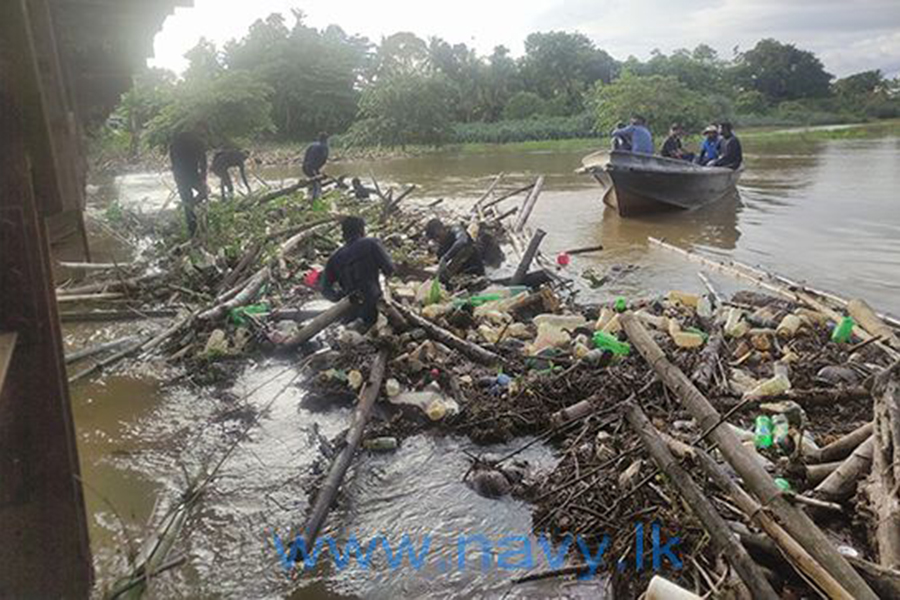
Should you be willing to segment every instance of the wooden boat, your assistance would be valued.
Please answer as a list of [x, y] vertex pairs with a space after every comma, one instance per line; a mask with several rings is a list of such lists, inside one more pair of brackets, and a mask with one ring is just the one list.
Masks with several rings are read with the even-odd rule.
[[583, 158], [583, 167], [578, 171], [591, 173], [604, 189], [603, 202], [616, 210], [621, 217], [629, 217], [662, 210], [681, 209], [692, 209], [712, 203], [733, 192], [744, 167], [735, 170], [721, 167], [707, 167], [680, 160], [616, 150], [595, 153]]

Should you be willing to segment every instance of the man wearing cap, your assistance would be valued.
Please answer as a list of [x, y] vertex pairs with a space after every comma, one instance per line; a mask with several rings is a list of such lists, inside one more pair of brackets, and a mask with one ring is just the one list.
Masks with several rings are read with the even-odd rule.
[[701, 165], [705, 165], [715, 160], [718, 156], [719, 137], [716, 125], [712, 124], [704, 129], [702, 133], [704, 137], [699, 154], [696, 160], [697, 164]]

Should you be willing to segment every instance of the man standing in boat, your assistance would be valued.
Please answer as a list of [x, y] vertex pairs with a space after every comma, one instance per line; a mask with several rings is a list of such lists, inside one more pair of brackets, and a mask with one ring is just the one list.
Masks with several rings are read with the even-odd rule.
[[684, 150], [682, 142], [683, 128], [678, 122], [671, 126], [669, 135], [663, 143], [660, 153], [663, 157], [681, 160], [693, 161], [695, 155]]
[[742, 165], [742, 148], [741, 143], [737, 136], [733, 133], [733, 129], [730, 122], [722, 122], [719, 127], [721, 138], [719, 145], [719, 157], [707, 164], [711, 166], [726, 167], [736, 170]]
[[612, 132], [611, 137], [616, 138], [626, 138], [631, 140], [631, 152], [635, 153], [652, 155], [654, 152], [654, 147], [651, 133], [647, 127], [645, 117], [638, 115], [634, 115], [629, 126], [617, 129]]

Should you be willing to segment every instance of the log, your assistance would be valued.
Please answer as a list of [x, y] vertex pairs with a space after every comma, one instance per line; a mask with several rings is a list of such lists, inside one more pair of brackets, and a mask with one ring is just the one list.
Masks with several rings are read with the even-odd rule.
[[198, 317], [201, 320], [209, 321], [218, 319], [226, 315], [230, 310], [246, 304], [254, 299], [265, 283], [269, 280], [270, 272], [268, 267], [263, 267], [247, 282], [239, 292], [229, 299], [199, 314]]
[[521, 232], [528, 220], [542, 190], [544, 180], [544, 176], [539, 176], [529, 194], [523, 203], [522, 208], [513, 227], [513, 232]]
[[858, 446], [871, 436], [874, 427], [873, 423], [866, 423], [860, 427], [814, 452], [805, 452], [804, 457], [808, 463], [828, 463], [836, 461], [842, 461], [848, 457]]
[[148, 319], [153, 318], [172, 317], [177, 315], [177, 311], [173, 309], [149, 310], [132, 309], [128, 310], [109, 310], [87, 311], [68, 311], [60, 313], [60, 320], [65, 323], [68, 322], [105, 322]]
[[136, 342], [139, 338], [134, 336], [129, 336], [79, 350], [65, 355], [65, 363], [70, 364], [101, 353], [118, 348], [127, 344]]
[[707, 436], [717, 443], [723, 455], [761, 502], [775, 514], [781, 524], [803, 547], [817, 561], [856, 598], [876, 598], [875, 594], [837, 551], [827, 537], [808, 516], [788, 502], [771, 477], [748, 450], [742, 444], [730, 427], [712, 427], [721, 421], [721, 416], [703, 395], [677, 366], [671, 363], [634, 314], [627, 311], [620, 316], [620, 320], [630, 340], [668, 388], [677, 395], [682, 403], [694, 417], [702, 431], [709, 432]]
[[477, 363], [487, 366], [495, 366], [501, 362], [501, 357], [495, 353], [473, 343], [468, 342], [419, 315], [396, 302], [391, 303], [404, 318], [414, 326], [422, 328], [430, 338], [443, 344], [448, 347], [457, 351]]
[[666, 476], [666, 481], [679, 492], [688, 507], [699, 520], [709, 535], [716, 550], [722, 553], [749, 589], [753, 598], [779, 598], [759, 568], [753, 561], [738, 539], [729, 529], [728, 525], [699, 487], [671, 453], [656, 429], [638, 405], [631, 401], [622, 404], [627, 421], [640, 438], [644, 446], [659, 468]]
[[389, 349], [381, 349], [372, 363], [368, 381], [361, 391], [353, 419], [346, 437], [345, 445], [336, 457], [330, 468], [329, 472], [319, 490], [304, 532], [304, 537], [307, 549], [312, 547], [325, 520], [344, 477], [359, 446], [374, 403], [379, 396], [389, 354]]
[[830, 501], [842, 501], [852, 496], [856, 488], [857, 481], [868, 473], [872, 464], [874, 445], [874, 438], [870, 437], [859, 445], [847, 459], [843, 461], [839, 467], [813, 490], [813, 496]]
[[296, 334], [288, 340], [280, 346], [289, 349], [295, 348], [307, 342], [320, 332], [330, 325], [350, 314], [355, 308], [356, 304], [351, 296], [346, 296], [327, 310], [321, 313], [315, 317]]
[[547, 233], [541, 229], [537, 229], [534, 233], [523, 256], [522, 257], [511, 280], [511, 285], [521, 285], [538, 251], [540, 245]]
[[146, 337], [137, 341], [116, 353], [75, 374], [67, 379], [70, 384], [78, 381], [100, 371], [133, 354], [140, 350], [145, 342]]
[[565, 424], [585, 417], [594, 411], [594, 405], [590, 398], [578, 402], [562, 409], [552, 414], [550, 418], [550, 423], [552, 427], [557, 428]]
[[481, 216], [483, 209], [482, 205], [493, 192], [504, 176], [504, 173], [500, 172], [494, 179], [487, 189], [475, 203], [473, 206], [473, 211]]
[[874, 540], [878, 550], [879, 562], [882, 566], [893, 569], [900, 569], [900, 498], [898, 492], [900, 461], [900, 361], [879, 374], [873, 387], [874, 404], [873, 461], [867, 492], [876, 516]]
[[601, 245], [597, 244], [592, 246], [575, 248], [575, 249], [566, 250], [565, 253], [571, 256], [601, 251], [605, 248]]
[[874, 337], [880, 337], [883, 342], [896, 349], [900, 349], [900, 342], [893, 328], [889, 326], [882, 320], [865, 300], [859, 299], [852, 299], [847, 304], [847, 310], [850, 316], [864, 329]]
[[711, 381], [716, 372], [719, 360], [724, 344], [724, 335], [720, 329], [713, 336], [701, 352], [697, 366], [691, 376], [691, 380], [702, 390], [708, 390]]
[[842, 463], [842, 461], [836, 461], [817, 464], [806, 465], [806, 483], [814, 486], [819, 484], [835, 471]]
[[670, 437], [666, 437], [667, 443], [674, 453], [679, 456], [688, 455], [695, 459], [701, 468], [719, 488], [723, 490], [743, 513], [774, 540], [787, 559], [799, 572], [803, 573], [813, 581], [831, 598], [849, 599], [853, 597], [842, 584], [827, 571], [792, 537], [776, 521], [768, 511], [762, 510], [758, 502], [736, 484], [716, 461], [703, 450], [691, 447]]
[[90, 270], [105, 270], [128, 269], [134, 266], [134, 263], [102, 263], [80, 262], [58, 261], [58, 265], [63, 268], [71, 269]]

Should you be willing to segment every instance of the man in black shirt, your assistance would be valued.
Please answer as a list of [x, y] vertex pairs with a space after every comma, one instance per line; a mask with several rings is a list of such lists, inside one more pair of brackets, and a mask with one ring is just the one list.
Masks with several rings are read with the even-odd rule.
[[208, 197], [208, 187], [206, 182], [207, 172], [207, 162], [206, 155], [207, 149], [206, 136], [208, 128], [202, 124], [194, 128], [181, 131], [174, 136], [169, 147], [169, 154], [175, 183], [184, 208], [188, 231], [191, 237], [195, 235], [197, 227], [197, 221], [195, 211], [195, 205]]
[[389, 277], [394, 271], [394, 266], [389, 256], [379, 241], [373, 238], [365, 237], [365, 223], [363, 218], [352, 216], [344, 218], [341, 224], [344, 243], [327, 261], [322, 278], [322, 293], [328, 299], [335, 302], [350, 294], [357, 293], [361, 295], [363, 301], [349, 320], [360, 318], [368, 328], [376, 322], [378, 314], [377, 304], [382, 295], [379, 279], [380, 272]]
[[720, 133], [720, 142], [718, 158], [707, 165], [712, 166], [726, 167], [733, 169], [738, 169], [742, 163], [742, 148], [740, 140], [734, 135], [731, 123], [727, 122], [722, 122], [719, 127]]
[[669, 135], [664, 142], [660, 152], [661, 156], [674, 159], [693, 161], [694, 154], [684, 151], [681, 138], [684, 132], [682, 126], [677, 123], [671, 126]]
[[245, 168], [245, 162], [248, 157], [248, 153], [239, 149], [226, 149], [218, 151], [214, 154], [210, 169], [213, 173], [219, 177], [222, 200], [226, 200], [226, 190], [230, 195], [234, 195], [234, 188], [231, 177], [228, 170], [235, 167], [239, 169], [239, 173], [249, 195], [251, 191], [246, 175]]
[[448, 280], [451, 276], [459, 273], [475, 275], [484, 275], [485, 269], [483, 258], [479, 248], [463, 226], [458, 224], [448, 227], [438, 218], [434, 218], [427, 223], [425, 232], [428, 239], [437, 243], [437, 254], [440, 260], [438, 271], [438, 277], [444, 281]]
[[327, 133], [320, 133], [316, 142], [309, 145], [305, 150], [302, 169], [305, 176], [312, 180], [312, 191], [311, 195], [312, 199], [317, 199], [321, 194], [321, 170], [327, 162], [329, 156], [328, 137]]

